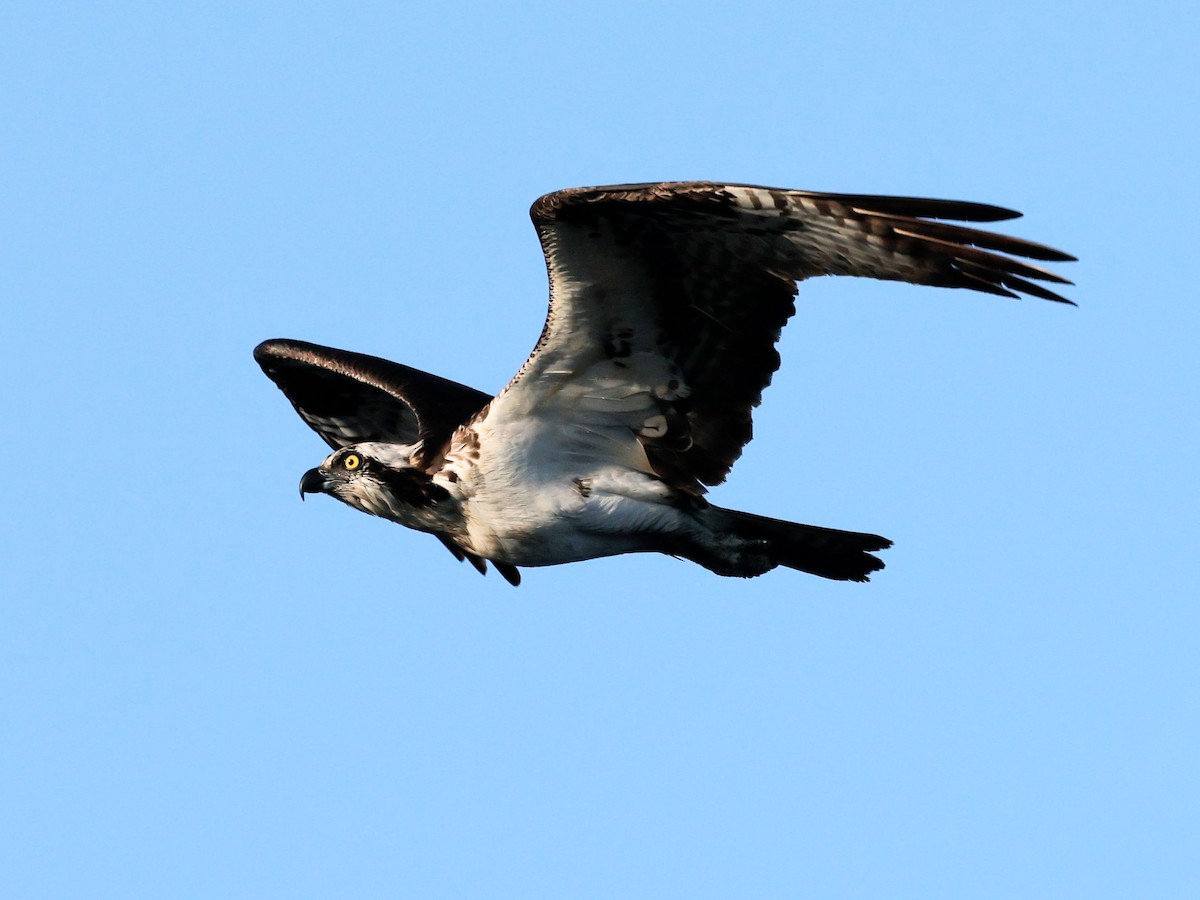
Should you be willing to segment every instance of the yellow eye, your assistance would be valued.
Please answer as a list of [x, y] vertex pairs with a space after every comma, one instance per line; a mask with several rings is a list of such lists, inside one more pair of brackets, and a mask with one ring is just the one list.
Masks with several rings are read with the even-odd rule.
[[342, 463], [343, 467], [347, 470], [354, 470], [359, 468], [361, 464], [361, 456], [352, 453], [343, 458]]

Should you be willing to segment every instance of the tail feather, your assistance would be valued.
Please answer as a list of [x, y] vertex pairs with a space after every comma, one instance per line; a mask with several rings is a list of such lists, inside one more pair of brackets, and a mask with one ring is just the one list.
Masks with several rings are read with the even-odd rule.
[[767, 553], [774, 563], [815, 575], [835, 580], [867, 582], [871, 573], [884, 568], [884, 562], [871, 553], [891, 547], [891, 541], [879, 535], [846, 531], [785, 521], [738, 511], [709, 507], [710, 514], [715, 514], [710, 521], [728, 535], [746, 540], [767, 542]]

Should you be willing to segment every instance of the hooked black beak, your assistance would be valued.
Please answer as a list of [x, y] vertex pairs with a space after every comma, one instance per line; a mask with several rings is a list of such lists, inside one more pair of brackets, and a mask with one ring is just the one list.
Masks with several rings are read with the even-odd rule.
[[316, 467], [305, 472], [300, 481], [299, 488], [302, 501], [306, 493], [318, 493], [323, 492], [326, 482], [325, 475]]

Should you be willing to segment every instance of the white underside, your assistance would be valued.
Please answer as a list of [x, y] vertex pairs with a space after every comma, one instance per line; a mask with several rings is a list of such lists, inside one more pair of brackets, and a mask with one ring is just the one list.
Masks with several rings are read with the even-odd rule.
[[[647, 536], [683, 532], [695, 528], [694, 521], [667, 503], [667, 488], [651, 476], [612, 468], [589, 472], [580, 470], [562, 479], [549, 478], [514, 489], [479, 488], [463, 505], [467, 531], [461, 542], [472, 554], [520, 566], [542, 566], [631, 552], [658, 549]], [[586, 487], [582, 490], [576, 485], [576, 478]]]
[[672, 505], [672, 490], [654, 475], [635, 432], [654, 409], [649, 387], [640, 391], [623, 390], [615, 397], [610, 383], [601, 388], [593, 381], [574, 378], [565, 382], [564, 391], [587, 395], [532, 410], [509, 410], [504, 396], [495, 401], [485, 420], [473, 426], [479, 437], [479, 459], [468, 458], [456, 448], [448, 456], [445, 469], [434, 478], [460, 501], [466, 531], [458, 540], [471, 554], [520, 566], [544, 566], [630, 552], [660, 549], [651, 536], [704, 531], [695, 518]]

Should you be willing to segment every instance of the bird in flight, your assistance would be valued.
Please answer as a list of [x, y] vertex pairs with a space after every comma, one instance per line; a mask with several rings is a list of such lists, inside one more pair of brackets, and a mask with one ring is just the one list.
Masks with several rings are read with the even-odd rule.
[[300, 493], [326, 493], [361, 511], [434, 535], [455, 556], [485, 574], [488, 561], [514, 586], [520, 582], [519, 567], [545, 566], [632, 552], [658, 552], [690, 560], [722, 576], [754, 577], [781, 566], [836, 580], [864, 581], [884, 564], [875, 554], [892, 544], [882, 536], [784, 521], [718, 507], [705, 499], [706, 488], [722, 483], [752, 435], [752, 413], [781, 361], [774, 344], [793, 312], [798, 281], [821, 275], [850, 275], [1071, 303], [1041, 283], [1071, 283], [1028, 260], [1069, 261], [1075, 257], [1043, 245], [945, 221], [992, 222], [1020, 216], [1012, 210], [971, 202], [786, 190], [735, 184], [680, 182], [567, 189], [542, 196], [530, 208], [551, 281], [549, 312], [535, 348], [508, 385], [496, 396], [381, 358], [294, 340], [267, 340], [254, 351], [256, 361], [334, 452], [300, 479]]

